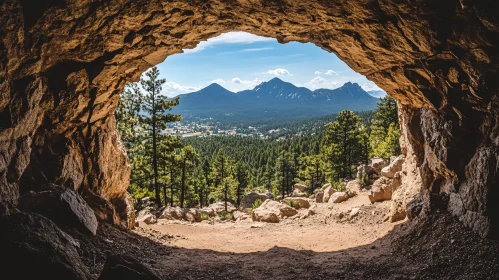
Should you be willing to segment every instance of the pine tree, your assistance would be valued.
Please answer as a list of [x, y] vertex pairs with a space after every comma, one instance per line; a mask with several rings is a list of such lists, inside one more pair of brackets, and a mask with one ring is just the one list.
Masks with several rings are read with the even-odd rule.
[[336, 169], [336, 172], [344, 178], [351, 175], [352, 171], [352, 164], [356, 164], [357, 160], [356, 153], [359, 148], [359, 138], [358, 136], [360, 132], [359, 128], [361, 121], [359, 117], [351, 111], [345, 110], [338, 114], [337, 121], [327, 124], [324, 137], [322, 144], [324, 154], [332, 169]]
[[236, 165], [235, 172], [235, 178], [237, 182], [236, 198], [236, 202], [237, 206], [239, 206], [241, 197], [245, 189], [248, 185], [248, 172], [247, 168], [243, 163], [239, 161]]
[[210, 178], [211, 176], [212, 181], [218, 190], [223, 192], [223, 197], [224, 201], [225, 211], [227, 211], [227, 204], [229, 197], [229, 191], [231, 186], [233, 185], [231, 180], [226, 178], [232, 177], [232, 168], [233, 164], [231, 159], [228, 156], [223, 149], [220, 149], [217, 154], [213, 162]]
[[191, 172], [197, 163], [199, 155], [195, 149], [192, 146], [188, 145], [183, 147], [182, 147], [176, 161], [179, 163], [181, 172], [181, 179], [180, 188], [181, 192], [180, 203], [180, 207], [184, 209], [184, 205], [186, 190], [186, 181], [190, 178], [188, 178]]
[[159, 185], [159, 175], [158, 158], [159, 154], [158, 145], [162, 136], [163, 136], [162, 132], [167, 126], [167, 122], [181, 121], [181, 116], [167, 113], [173, 107], [178, 105], [179, 99], [168, 100], [166, 96], [161, 93], [162, 85], [167, 81], [164, 79], [159, 79], [159, 70], [154, 66], [152, 69], [145, 73], [146, 78], [141, 78], [140, 82], [145, 92], [142, 107], [142, 112], [140, 120], [145, 129], [146, 139], [150, 145], [148, 151], [152, 159], [153, 181], [155, 192], [155, 201], [158, 206], [161, 206], [161, 201]]
[[[393, 137], [400, 134], [400, 130], [398, 122], [398, 111], [396, 102], [391, 96], [387, 96], [382, 98], [380, 103], [378, 103], [377, 108], [374, 113], [374, 119], [371, 128], [371, 133], [369, 139], [371, 150], [371, 155], [382, 157], [388, 157], [400, 154], [400, 149], [398, 139], [396, 141], [392, 141]], [[392, 138], [387, 140], [390, 126], [393, 125], [390, 137]]]

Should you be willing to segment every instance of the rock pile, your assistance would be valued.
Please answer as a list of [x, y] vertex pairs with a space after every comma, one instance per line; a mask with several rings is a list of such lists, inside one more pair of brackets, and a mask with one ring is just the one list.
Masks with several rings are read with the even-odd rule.
[[278, 223], [282, 218], [286, 217], [290, 217], [295, 215], [299, 212], [294, 208], [289, 206], [289, 205], [278, 202], [273, 200], [267, 199], [261, 206], [253, 210], [252, 217], [253, 221], [273, 223]]

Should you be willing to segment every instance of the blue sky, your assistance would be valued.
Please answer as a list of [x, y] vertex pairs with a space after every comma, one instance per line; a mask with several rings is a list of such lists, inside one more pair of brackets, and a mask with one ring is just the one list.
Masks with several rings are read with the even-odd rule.
[[314, 90], [320, 88], [334, 89], [349, 81], [357, 83], [366, 90], [381, 90], [375, 84], [351, 69], [333, 54], [329, 53], [310, 43], [305, 44], [296, 42], [284, 44], [279, 44], [276, 39], [257, 36], [249, 33], [241, 32], [229, 32], [202, 42], [195, 49], [184, 50], [184, 53], [170, 56], [162, 63], [158, 65], [162, 77], [168, 81], [162, 89], [169, 97], [198, 90], [215, 82], [230, 90], [235, 92], [247, 89], [251, 89], [262, 82], [278, 77], [285, 81]]

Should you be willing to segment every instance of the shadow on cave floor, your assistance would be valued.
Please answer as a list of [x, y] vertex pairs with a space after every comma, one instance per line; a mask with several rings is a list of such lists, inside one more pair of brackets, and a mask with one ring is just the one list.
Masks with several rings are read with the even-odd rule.
[[129, 232], [110, 227], [101, 227], [96, 237], [90, 237], [74, 233], [82, 244], [80, 253], [96, 279], [100, 272], [108, 254], [123, 254], [130, 255], [149, 265], [164, 279], [293, 279], [297, 277], [304, 279], [496, 279], [499, 274], [499, 241], [483, 239], [471, 231], [466, 229], [446, 214], [440, 214], [411, 223], [399, 224], [387, 235], [370, 244], [333, 252], [317, 252], [279, 247], [275, 247], [263, 252], [241, 253], [220, 252], [203, 249], [187, 249], [164, 245], [169, 239], [177, 237], [158, 234], [149, 238], [133, 232]]

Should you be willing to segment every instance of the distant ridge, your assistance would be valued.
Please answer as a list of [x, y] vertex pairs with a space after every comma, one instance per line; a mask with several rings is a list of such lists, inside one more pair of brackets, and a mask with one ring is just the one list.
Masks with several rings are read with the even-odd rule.
[[303, 87], [299, 87], [277, 78], [258, 84], [254, 89], [237, 92], [231, 92], [215, 82], [198, 91], [181, 95], [179, 105], [174, 108], [173, 113], [179, 113], [189, 117], [204, 117], [231, 116], [246, 118], [291, 117], [295, 119], [320, 116], [339, 112], [345, 109], [356, 111], [374, 110], [379, 99], [370, 95], [356, 83], [347, 82], [343, 86], [336, 89], [318, 89], [313, 91]]

